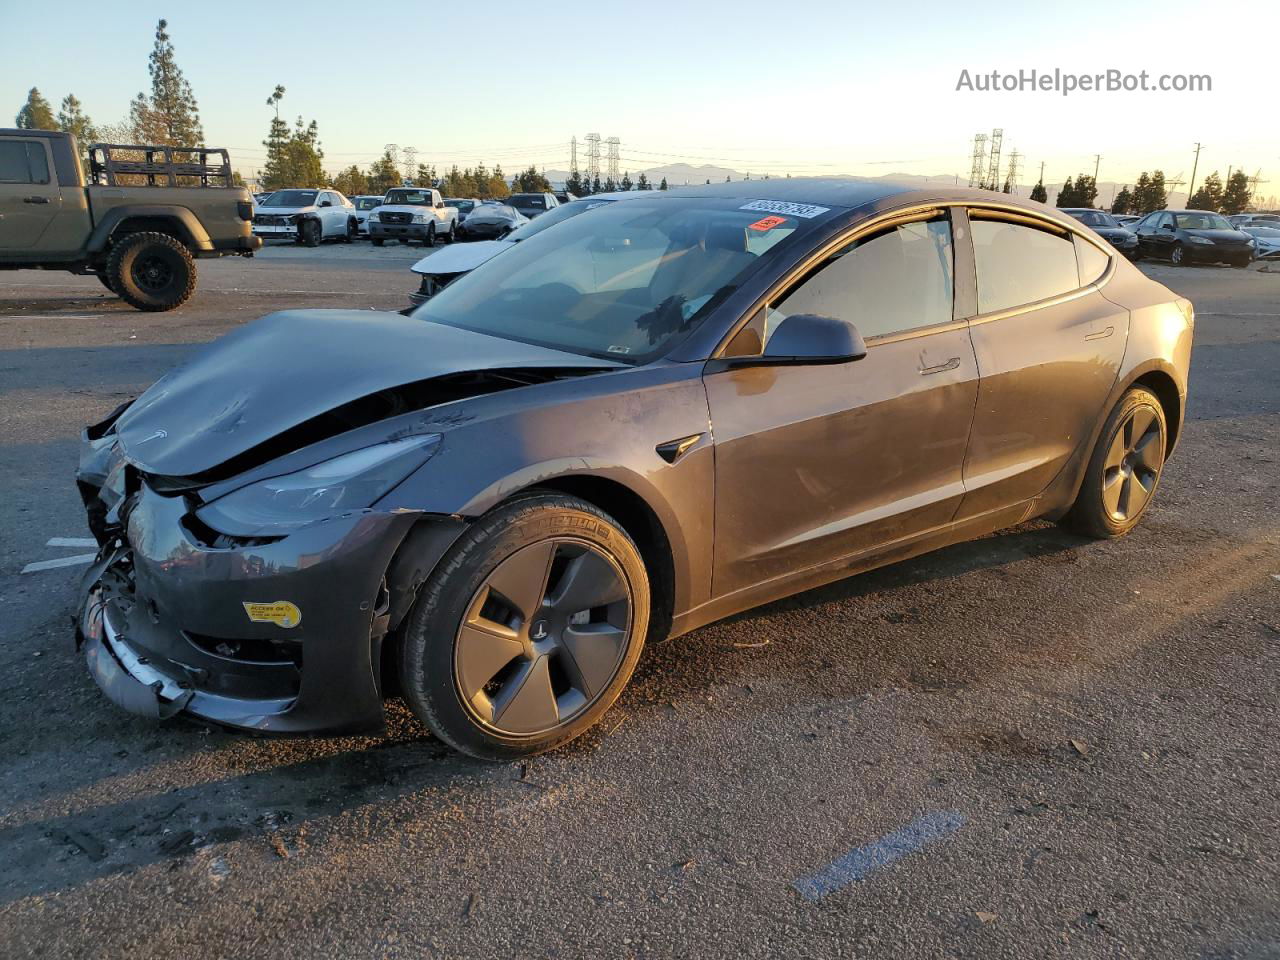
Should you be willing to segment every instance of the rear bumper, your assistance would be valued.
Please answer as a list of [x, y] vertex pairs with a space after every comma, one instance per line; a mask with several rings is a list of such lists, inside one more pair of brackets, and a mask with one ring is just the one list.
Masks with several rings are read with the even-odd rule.
[[201, 545], [187, 529], [188, 506], [182, 497], [159, 496], [144, 485], [123, 506], [128, 529], [115, 528], [82, 584], [84, 600], [76, 631], [91, 675], [111, 702], [133, 714], [159, 720], [180, 713], [225, 726], [271, 733], [351, 733], [382, 728], [381, 649], [393, 615], [404, 615], [413, 594], [389, 572], [409, 531], [425, 520], [433, 536], [413, 536], [417, 567], [429, 571], [463, 527], [462, 521], [410, 513], [359, 511], [309, 525], [272, 542], [221, 547]]

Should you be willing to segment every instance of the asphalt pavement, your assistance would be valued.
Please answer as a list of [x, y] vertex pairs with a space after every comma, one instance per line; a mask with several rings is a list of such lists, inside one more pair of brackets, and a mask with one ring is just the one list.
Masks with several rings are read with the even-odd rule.
[[399, 309], [416, 283], [407, 268], [423, 250], [357, 246], [271, 247], [256, 259], [201, 262], [197, 295], [175, 313], [135, 313], [90, 279], [34, 271], [0, 276], [0, 955], [86, 958], [665, 957], [1280, 958], [1280, 274], [1210, 268], [1142, 267], [1197, 306], [1189, 422], [1151, 510], [1131, 537], [1097, 544], [1036, 522], [788, 599], [647, 649], [629, 690], [595, 731], [561, 751], [521, 764], [487, 764], [452, 754], [393, 700], [385, 738], [262, 739], [178, 721], [158, 726], [121, 714], [98, 693], [73, 648], [71, 622], [87, 529], [72, 479], [79, 431], [220, 333], [287, 306]]

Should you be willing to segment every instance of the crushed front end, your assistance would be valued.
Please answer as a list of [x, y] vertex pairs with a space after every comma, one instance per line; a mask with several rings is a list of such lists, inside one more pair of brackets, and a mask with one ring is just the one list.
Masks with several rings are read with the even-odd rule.
[[381, 650], [385, 636], [408, 610], [413, 590], [463, 527], [460, 520], [405, 511], [351, 510], [272, 535], [231, 536], [209, 528], [199, 520], [200, 490], [169, 491], [163, 478], [146, 476], [122, 454], [112, 425], [118, 413], [85, 431], [77, 482], [101, 553], [84, 578], [77, 637], [92, 676], [112, 703], [134, 714], [160, 719], [180, 713], [230, 727], [277, 733], [337, 733], [379, 730], [383, 725]]

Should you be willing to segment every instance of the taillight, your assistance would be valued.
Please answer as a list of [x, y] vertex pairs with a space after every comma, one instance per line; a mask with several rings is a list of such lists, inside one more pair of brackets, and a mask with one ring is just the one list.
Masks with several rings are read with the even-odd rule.
[[237, 202], [237, 210], [239, 218], [244, 221], [251, 221], [253, 218], [253, 204], [249, 201], [242, 200]]

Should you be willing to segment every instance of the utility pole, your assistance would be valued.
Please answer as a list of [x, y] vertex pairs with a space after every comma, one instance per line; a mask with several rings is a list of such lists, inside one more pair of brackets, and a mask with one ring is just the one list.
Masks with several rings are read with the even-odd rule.
[[1191, 175], [1190, 184], [1188, 188], [1188, 205], [1191, 198], [1194, 194], [1194, 185], [1198, 163], [1198, 159], [1201, 149], [1201, 142], [1195, 143], [1195, 158], [1193, 164], [1193, 170]]

